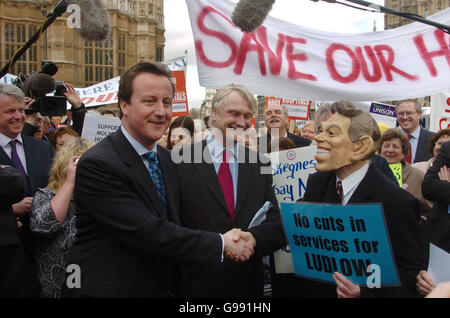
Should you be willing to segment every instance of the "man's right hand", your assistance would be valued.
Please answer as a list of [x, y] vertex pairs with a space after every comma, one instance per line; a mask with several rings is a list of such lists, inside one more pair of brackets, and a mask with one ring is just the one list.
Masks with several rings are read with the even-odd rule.
[[12, 207], [13, 211], [16, 216], [22, 216], [28, 214], [30, 211], [32, 201], [33, 197], [26, 197], [21, 201], [17, 203], [12, 205]]
[[225, 256], [238, 262], [244, 262], [248, 260], [254, 253], [254, 249], [256, 242], [253, 237], [250, 233], [244, 232], [239, 229], [232, 229], [223, 235], [225, 243]]
[[429, 293], [434, 287], [434, 282], [430, 275], [429, 275], [427, 271], [423, 270], [421, 270], [417, 276], [416, 279], [416, 286], [418, 291], [423, 295], [425, 295]]

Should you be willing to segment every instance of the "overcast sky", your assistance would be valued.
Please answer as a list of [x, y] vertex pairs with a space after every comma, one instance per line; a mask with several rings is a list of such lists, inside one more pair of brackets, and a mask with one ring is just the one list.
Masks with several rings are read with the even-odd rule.
[[[374, 25], [374, 21], [376, 21], [377, 30], [384, 30], [384, 15], [379, 13], [366, 12], [337, 4], [328, 3], [324, 1], [315, 2], [310, 0], [277, 0], [274, 5], [272, 10], [269, 15], [288, 22], [314, 29], [326, 31], [349, 33], [361, 33], [373, 31]], [[190, 108], [199, 108], [205, 95], [205, 89], [199, 85], [198, 75], [196, 65], [196, 59], [194, 41], [187, 6], [185, 0], [164, 0], [165, 30], [166, 43], [165, 44], [165, 59], [172, 59], [183, 55], [185, 50], [188, 50], [187, 91]], [[384, 0], [372, 0], [369, 2], [384, 5]], [[238, 0], [230, 0], [236, 4]]]

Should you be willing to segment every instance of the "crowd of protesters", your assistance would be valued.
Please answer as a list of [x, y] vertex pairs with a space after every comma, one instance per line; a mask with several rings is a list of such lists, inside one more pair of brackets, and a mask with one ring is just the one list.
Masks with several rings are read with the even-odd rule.
[[[138, 63], [122, 76], [119, 89], [119, 105], [122, 124], [118, 131], [95, 146], [91, 141], [80, 138], [86, 109], [72, 85], [66, 83], [66, 98], [72, 106], [68, 119], [25, 114], [24, 110], [34, 102], [13, 85], [0, 84], [0, 176], [1, 180], [0, 235], [0, 297], [246, 297], [263, 297], [264, 279], [272, 284], [272, 297], [422, 297], [437, 287], [427, 270], [429, 242], [450, 253], [450, 128], [431, 133], [420, 126], [421, 106], [414, 100], [403, 100], [396, 105], [398, 125], [383, 132], [350, 103], [334, 103], [321, 107], [296, 135], [288, 131], [289, 122], [287, 109], [280, 105], [271, 105], [265, 111], [265, 133], [257, 135], [256, 130], [237, 141], [233, 139], [231, 149], [225, 148], [228, 128], [251, 130], [251, 121], [256, 109], [254, 97], [244, 87], [233, 85], [220, 89], [214, 97], [212, 115], [199, 125], [189, 116], [171, 117], [173, 88], [167, 72], [156, 63]], [[349, 167], [346, 153], [334, 155], [333, 151], [347, 149], [366, 137], [371, 137], [364, 156], [358, 159], [358, 173], [370, 175], [377, 182], [372, 187], [391, 189], [391, 203], [384, 202], [388, 226], [404, 289], [387, 289], [377, 294], [354, 285], [338, 273], [334, 277], [336, 285], [330, 289], [291, 275], [278, 275], [270, 268], [271, 277], [264, 276], [262, 258], [286, 245], [277, 202], [272, 189], [271, 176], [260, 175], [256, 165], [238, 163], [240, 157], [313, 145], [327, 148], [327, 160], [319, 161], [319, 168], [326, 167], [308, 182], [306, 202], [331, 202], [322, 197], [321, 178], [323, 172], [332, 172], [344, 182], [342, 205], [352, 200], [353, 190], [348, 190], [341, 167]], [[169, 151], [186, 151], [198, 141], [212, 163], [174, 164]], [[370, 127], [359, 139], [337, 143], [335, 127], [343, 128], [345, 137], [354, 117], [361, 121], [361, 126]], [[81, 288], [69, 290], [66, 283], [68, 264], [81, 266]], [[247, 229], [254, 213], [267, 201], [272, 203], [266, 220], [256, 228]], [[402, 180], [396, 180], [388, 164], [401, 164]], [[401, 207], [404, 215], [396, 217], [393, 207]], [[222, 131], [224, 140], [217, 137], [211, 128]]]

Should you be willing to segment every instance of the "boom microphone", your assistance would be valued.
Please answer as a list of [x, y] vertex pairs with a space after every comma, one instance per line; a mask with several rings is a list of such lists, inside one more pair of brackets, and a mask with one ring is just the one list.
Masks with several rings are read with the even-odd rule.
[[38, 72], [30, 75], [28, 79], [24, 83], [22, 89], [25, 95], [33, 98], [37, 98], [45, 96], [49, 93], [53, 92], [56, 88], [56, 84], [55, 79], [51, 76], [45, 73]]
[[81, 15], [80, 20], [80, 28], [77, 29], [77, 31], [83, 39], [90, 41], [100, 41], [106, 39], [110, 34], [111, 27], [109, 13], [105, 8], [101, 0], [66, 0], [67, 5], [73, 4], [79, 6]]
[[276, 0], [240, 0], [236, 6], [233, 12], [232, 18], [232, 22], [243, 31], [249, 33], [253, 32], [262, 25], [268, 14], [272, 8], [273, 4]]

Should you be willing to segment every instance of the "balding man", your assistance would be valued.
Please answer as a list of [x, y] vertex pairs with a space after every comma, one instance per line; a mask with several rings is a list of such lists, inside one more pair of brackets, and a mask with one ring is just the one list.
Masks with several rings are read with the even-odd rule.
[[[287, 125], [289, 116], [287, 107], [285, 106], [274, 104], [272, 104], [267, 106], [265, 113], [265, 124], [268, 130], [267, 135], [260, 137], [259, 142], [259, 148], [263, 153], [267, 152], [269, 146], [272, 138], [286, 137], [292, 140], [296, 147], [303, 147], [311, 145], [311, 141], [303, 137], [292, 134], [287, 131]], [[265, 145], [261, 144], [266, 141]]]

